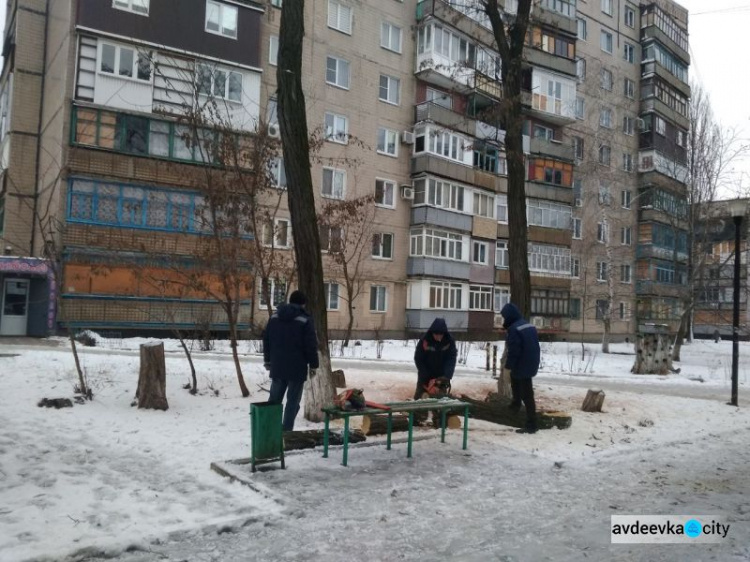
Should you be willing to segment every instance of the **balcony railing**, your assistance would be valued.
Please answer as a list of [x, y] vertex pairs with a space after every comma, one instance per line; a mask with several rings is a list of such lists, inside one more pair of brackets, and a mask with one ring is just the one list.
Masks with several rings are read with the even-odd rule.
[[559, 141], [550, 141], [544, 138], [538, 137], [532, 137], [530, 140], [530, 152], [533, 154], [541, 154], [551, 156], [563, 160], [574, 161], [574, 147], [571, 145], [563, 143]]

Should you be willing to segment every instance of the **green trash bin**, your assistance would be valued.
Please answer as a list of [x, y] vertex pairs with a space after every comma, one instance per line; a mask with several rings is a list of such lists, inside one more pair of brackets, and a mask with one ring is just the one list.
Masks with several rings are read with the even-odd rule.
[[265, 402], [259, 402], [250, 404], [251, 432], [252, 449], [251, 456], [252, 471], [256, 472], [256, 465], [278, 461], [282, 462], [280, 467], [285, 468], [284, 461], [284, 450], [282, 424], [282, 405]]

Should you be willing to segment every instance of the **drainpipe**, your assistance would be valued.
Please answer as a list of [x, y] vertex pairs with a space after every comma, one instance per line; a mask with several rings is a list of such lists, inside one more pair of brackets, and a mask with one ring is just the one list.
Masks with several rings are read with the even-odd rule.
[[[44, 102], [44, 97], [46, 78], [46, 72], [48, 37], [49, 15], [49, 4], [50, 0], [46, 0], [45, 7], [44, 35], [40, 100], [38, 116], [37, 141], [36, 150], [36, 164], [33, 203], [32, 228], [29, 255], [34, 257], [34, 250], [36, 239], [37, 218], [39, 202], [40, 160], [42, 136], [42, 125]], [[41, 234], [41, 224], [40, 227], [40, 236]]]

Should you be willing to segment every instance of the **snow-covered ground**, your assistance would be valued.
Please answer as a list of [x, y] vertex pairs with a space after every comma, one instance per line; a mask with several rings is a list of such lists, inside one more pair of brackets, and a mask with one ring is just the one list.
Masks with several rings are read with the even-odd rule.
[[[60, 411], [35, 407], [40, 398], [71, 397], [75, 380], [72, 357], [63, 339], [39, 346], [0, 344], [0, 560], [98, 560], [114, 556], [122, 560], [414, 560], [580, 560], [585, 558], [627, 560], [750, 559], [750, 484], [750, 409], [728, 407], [731, 343], [700, 341], [684, 347], [680, 374], [663, 377], [632, 376], [633, 346], [614, 345], [615, 354], [604, 356], [591, 344], [583, 361], [578, 344], [543, 344], [543, 368], [536, 384], [539, 405], [573, 413], [572, 428], [518, 436], [512, 429], [471, 420], [468, 453], [461, 450], [457, 431], [442, 445], [433, 430], [419, 430], [414, 459], [406, 459], [404, 444], [389, 452], [381, 446], [352, 448], [347, 470], [340, 466], [340, 450], [323, 460], [317, 450], [288, 455], [288, 469], [242, 474], [266, 494], [227, 480], [209, 470], [210, 463], [249, 456], [249, 402], [266, 400], [268, 383], [256, 343], [243, 344], [243, 366], [251, 400], [241, 399], [227, 345], [219, 341], [214, 351], [196, 353], [200, 394], [192, 397], [181, 386], [188, 381], [188, 367], [176, 341], [166, 341], [168, 412], [143, 411], [130, 406], [138, 376], [138, 339], [99, 340], [97, 347], [82, 349], [82, 360], [95, 400]], [[609, 515], [625, 513], [719, 514], [728, 516], [735, 525], [726, 543], [698, 548], [609, 545]], [[368, 399], [383, 401], [409, 398], [414, 391], [413, 342], [384, 342], [380, 355], [374, 341], [350, 346], [333, 366], [345, 369], [348, 386], [364, 388]], [[480, 344], [470, 345], [454, 379], [454, 391], [480, 397], [493, 388]], [[587, 387], [606, 388], [605, 413], [592, 415], [579, 411]], [[750, 345], [741, 344], [740, 402], [747, 396]], [[300, 419], [298, 428], [315, 426]]]

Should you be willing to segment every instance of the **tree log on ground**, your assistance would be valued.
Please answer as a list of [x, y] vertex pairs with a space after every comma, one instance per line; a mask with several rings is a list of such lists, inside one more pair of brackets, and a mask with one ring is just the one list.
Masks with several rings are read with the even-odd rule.
[[[304, 449], [310, 449], [323, 445], [324, 437], [324, 430], [306, 430], [304, 431], [291, 431], [283, 433], [284, 445], [284, 451]], [[365, 435], [359, 430], [349, 431], [349, 444], [364, 442], [366, 439]], [[343, 433], [332, 431], [329, 434], [329, 445], [343, 445]]]
[[[496, 394], [490, 393], [490, 400], [482, 401], [473, 399], [461, 394], [460, 400], [470, 403], [469, 417], [511, 427], [522, 428], [526, 427], [526, 415], [523, 408], [517, 411], [510, 409], [511, 400], [498, 398]], [[554, 427], [561, 429], [568, 429], [572, 423], [572, 418], [568, 413], [553, 411], [542, 411], [538, 410], [536, 416], [538, 429], [550, 429]]]
[[168, 405], [166, 394], [166, 373], [164, 347], [163, 342], [152, 342], [140, 345], [140, 367], [136, 399], [139, 409], [149, 409], [168, 410]]
[[585, 412], [601, 412], [605, 396], [604, 390], [595, 390], [589, 389], [583, 402], [581, 409]]
[[[376, 415], [364, 415], [361, 428], [363, 435], [381, 435], [387, 433], [387, 419], [389, 417], [385, 414], [380, 414]], [[392, 416], [392, 432], [400, 432], [408, 430], [408, 415], [397, 414]]]

